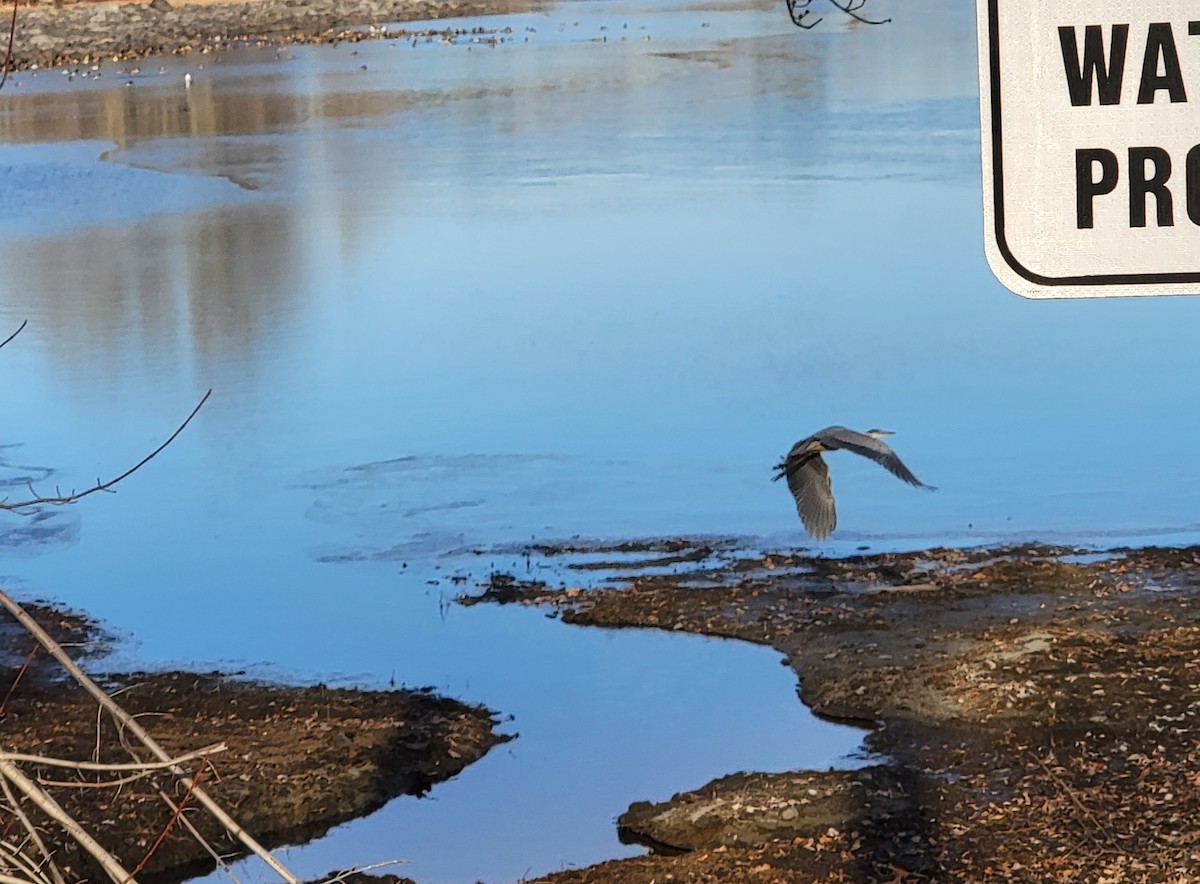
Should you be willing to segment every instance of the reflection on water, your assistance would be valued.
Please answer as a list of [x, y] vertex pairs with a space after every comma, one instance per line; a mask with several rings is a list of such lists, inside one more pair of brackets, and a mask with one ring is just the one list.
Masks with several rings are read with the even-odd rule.
[[[767, 650], [674, 635], [573, 630], [534, 611], [446, 605], [455, 593], [497, 568], [544, 576], [536, 561], [511, 553], [525, 542], [702, 533], [791, 548], [804, 543], [787, 490], [769, 481], [771, 464], [799, 438], [829, 423], [894, 429], [907, 463], [941, 490], [920, 496], [850, 456], [833, 466], [842, 527], [820, 552], [1018, 539], [1195, 538], [1199, 484], [1186, 439], [1195, 434], [1195, 299], [1032, 305], [1002, 291], [982, 261], [973, 10], [922, 0], [873, 11], [895, 23], [867, 29], [831, 19], [801, 34], [776, 5], [606, 1], [510, 18], [522, 41], [492, 46], [376, 43], [240, 53], [124, 83], [32, 78], [0, 96], [0, 328], [31, 325], [0, 357], [13, 462], [54, 465], [54, 481], [81, 486], [121, 470], [163, 438], [210, 384], [215, 395], [185, 434], [117, 494], [65, 513], [44, 553], [9, 564], [21, 586], [84, 608], [139, 636], [124, 660], [252, 664], [262, 673], [370, 684], [426, 684], [515, 716], [516, 739], [422, 801], [403, 801], [291, 857], [306, 872], [403, 855], [421, 881], [501, 880], [621, 853], [611, 821], [632, 799], [664, 797], [735, 769], [828, 764], [855, 746], [857, 734], [813, 721], [794, 700], [792, 678]], [[332, 623], [321, 599], [348, 605]]]
[[[44, 552], [48, 546], [74, 542], [78, 537], [78, 521], [70, 511], [49, 509], [40, 511], [26, 510], [19, 515], [10, 513], [0, 524], [0, 547], [8, 557], [17, 554], [33, 554]], [[20, 443], [0, 444], [0, 501], [15, 502], [29, 497], [31, 488], [45, 492], [51, 490], [55, 470], [48, 467], [24, 463]]]
[[[295, 294], [303, 288], [305, 267], [278, 244], [296, 239], [297, 219], [275, 203], [262, 202], [198, 215], [169, 215], [124, 227], [98, 227], [75, 239], [65, 252], [48, 240], [37, 250], [14, 250], [5, 263], [12, 274], [38, 295], [38, 336], [73, 357], [56, 362], [54, 371], [84, 372], [98, 390], [122, 364], [137, 361], [174, 374], [194, 362], [198, 376], [220, 383], [226, 373], [222, 367], [233, 351], [242, 354], [241, 367], [290, 312]], [[253, 298], [244, 297], [243, 279], [256, 278]], [[50, 261], [50, 249], [63, 257]]]

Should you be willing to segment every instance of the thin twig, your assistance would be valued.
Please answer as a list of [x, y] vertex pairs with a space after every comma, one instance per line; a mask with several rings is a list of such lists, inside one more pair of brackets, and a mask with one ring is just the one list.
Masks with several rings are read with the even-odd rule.
[[[1073, 789], [1048, 767], [1042, 759], [1034, 756], [1037, 762], [1043, 770], [1059, 788], [1061, 793], [1066, 795], [1079, 812], [1097, 829], [1103, 834], [1110, 844], [1114, 844], [1116, 840], [1113, 835], [1082, 803]], [[1090, 831], [1085, 828], [1083, 833], [1101, 853], [1112, 853], [1111, 849], [1099, 841]]]
[[7, 80], [10, 67], [12, 62], [17, 14], [18, 4], [19, 0], [13, 0], [13, 8], [6, 56], [0, 74], [0, 90]]
[[95, 841], [55, 800], [29, 779], [12, 762], [0, 761], [0, 774], [9, 780], [13, 786], [23, 793], [45, 813], [53, 819], [86, 851], [97, 861], [112, 880], [121, 884], [132, 884], [133, 880], [116, 859]]
[[12, 872], [25, 876], [15, 879], [25, 884], [57, 884], [43, 872], [42, 864], [36, 862], [24, 852], [28, 841], [14, 846], [3, 841], [0, 845], [0, 869], [6, 874]]
[[[809, 17], [815, 14], [810, 8], [813, 0], [785, 0], [790, 18], [795, 25], [804, 29], [809, 30], [817, 26], [823, 20], [824, 16], [818, 16], [810, 21]], [[864, 7], [867, 0], [829, 0], [830, 4], [846, 15], [863, 24], [878, 25], [889, 23], [892, 19], [873, 20], [859, 14], [858, 10]]]
[[319, 884], [339, 884], [352, 875], [360, 874], [378, 869], [395, 865], [406, 864], [411, 860], [399, 859], [393, 859], [362, 866], [357, 866], [344, 870], [329, 878], [324, 880]]
[[17, 510], [44, 505], [63, 505], [73, 503], [96, 492], [107, 491], [145, 465], [169, 445], [179, 435], [209, 398], [212, 392], [211, 388], [204, 395], [189, 415], [170, 437], [135, 465], [114, 478], [106, 482], [97, 481], [96, 485], [81, 492], [72, 492], [64, 495], [56, 488], [56, 495], [52, 497], [38, 496], [30, 485], [30, 490], [34, 497], [26, 501], [16, 502], [0, 501], [0, 510]]
[[45, 845], [35, 827], [21, 808], [6, 777], [0, 776], [0, 784], [2, 788], [10, 809], [26, 830], [31, 840], [44, 858], [46, 868], [48, 868], [55, 884], [65, 884], [65, 880], [53, 860], [50, 852]]
[[[40, 785], [69, 788], [84, 789], [117, 788], [153, 775], [156, 771], [199, 758], [203, 758], [208, 761], [208, 767], [216, 772], [211, 762], [207, 757], [207, 753], [227, 751], [227, 747], [223, 742], [201, 750], [178, 757], [168, 762], [142, 762], [127, 764], [105, 764], [73, 762], [62, 759], [42, 758], [38, 759], [44, 764], [65, 767], [75, 767], [86, 770], [124, 770], [131, 769], [139, 771], [129, 776], [106, 780], [99, 779], [95, 781], [67, 780], [53, 780], [38, 776], [37, 781]], [[37, 756], [24, 756], [13, 760], [33, 759]], [[14, 758], [0, 752], [0, 758]]]
[[84, 762], [45, 756], [0, 751], [0, 761], [8, 761], [16, 763], [25, 763], [92, 771], [147, 771], [168, 768], [191, 761], [204, 758], [208, 755], [226, 751], [228, 748], [224, 741], [207, 747], [172, 758], [154, 762], [122, 763], [108, 763]]
[[130, 875], [130, 882], [134, 876], [140, 873], [165, 839], [182, 813], [184, 808], [197, 788], [198, 784], [206, 769], [207, 758], [202, 758], [200, 766], [194, 778], [192, 778], [185, 794], [156, 840]]
[[855, 11], [863, 6], [866, 0], [863, 0], [856, 5], [850, 2], [843, 5], [836, 0], [829, 0], [830, 3], [847, 15], [864, 24], [876, 25], [889, 23], [893, 20], [890, 17], [882, 20], [872, 20], [859, 15]]
[[807, 8], [813, 0], [786, 0], [786, 3], [789, 15], [794, 24], [806, 30], [811, 29], [821, 22], [824, 19], [820, 16], [810, 23], [806, 23], [807, 18], [812, 15], [812, 11]]
[[24, 320], [18, 328], [3, 341], [0, 344], [0, 349], [10, 342], [26, 327], [28, 320]]
[[21, 872], [27, 877], [16, 879], [23, 884], [29, 884], [34, 881], [38, 884], [55, 884], [42, 873], [41, 866], [24, 854], [24, 844], [14, 846], [0, 841], [0, 859], [3, 863], [4, 872], [13, 871]]
[[40, 646], [36, 641], [31, 650], [14, 678], [13, 682], [2, 701], [0, 701], [0, 716], [3, 716], [8, 702], [11, 698]]
[[[136, 719], [114, 702], [104, 690], [85, 674], [70, 657], [21, 606], [6, 593], [0, 590], [0, 602], [46, 649], [68, 672], [71, 676], [152, 753], [162, 761], [170, 760], [170, 756], [140, 725]], [[290, 884], [299, 884], [299, 879], [236, 822], [201, 788], [197, 786], [193, 789], [196, 798], [228, 832]], [[170, 771], [177, 776], [186, 788], [193, 788], [191, 780], [182, 768], [174, 767]]]
[[56, 780], [38, 776], [35, 781], [42, 786], [83, 789], [96, 789], [119, 788], [130, 783], [136, 782], [155, 775], [156, 771], [144, 771], [115, 779], [91, 781], [75, 780]]

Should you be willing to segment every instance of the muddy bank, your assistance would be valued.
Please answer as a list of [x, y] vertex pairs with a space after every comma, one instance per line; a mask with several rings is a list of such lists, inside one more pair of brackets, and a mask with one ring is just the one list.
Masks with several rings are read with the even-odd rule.
[[[433, 22], [442, 18], [483, 15], [534, 8], [527, 0], [294, 0], [257, 0], [179, 3], [168, 0], [132, 3], [39, 1], [18, 8], [13, 65], [16, 70], [55, 65], [98, 64], [102, 75], [106, 65], [160, 54], [205, 53], [235, 45], [272, 45], [366, 39], [381, 35], [367, 26], [399, 22]], [[397, 39], [442, 32], [433, 24], [426, 28], [392, 30], [388, 36]], [[131, 68], [124, 64], [114, 72], [128, 76]], [[8, 22], [11, 8], [8, 4], [4, 20]]]
[[[945, 550], [833, 560], [777, 555], [707, 557], [688, 572], [625, 577], [602, 589], [554, 589], [498, 577], [482, 596], [486, 600], [546, 606], [567, 622], [613, 627], [653, 627], [744, 639], [779, 649], [798, 676], [800, 698], [819, 714], [869, 726], [866, 747], [885, 761], [868, 770], [824, 775], [812, 783], [793, 773], [724, 779], [660, 805], [635, 805], [620, 820], [623, 836], [657, 846], [663, 853], [547, 876], [546, 882], [721, 881], [1190, 881], [1200, 879], [1200, 832], [1193, 823], [1200, 804], [1200, 549], [1117, 550], [1102, 556], [1067, 548], [1029, 546], [994, 550]], [[685, 549], [660, 552], [677, 561]]]
[[[267, 684], [216, 673], [129, 673], [108, 678], [105, 684], [168, 752], [181, 754], [224, 741], [229, 749], [211, 757], [199, 775], [204, 789], [243, 826], [268, 847], [313, 838], [340, 822], [365, 814], [400, 794], [419, 794], [459, 772], [505, 738], [496, 734], [493, 713], [419, 690], [367, 691]], [[116, 726], [74, 682], [64, 681], [55, 662], [38, 653], [5, 704], [0, 729], [7, 751], [82, 760], [129, 761]], [[119, 788], [95, 788], [96, 776], [29, 765], [26, 772], [60, 784], [47, 787], [56, 800], [128, 868], [135, 868], [168, 825], [173, 812], [158, 795], [155, 776], [128, 783]], [[152, 853], [138, 880], [171, 880], [214, 867], [212, 859], [178, 824]], [[29, 608], [35, 618], [83, 658], [104, 648], [94, 624], [74, 615], [42, 606]], [[7, 692], [33, 644], [26, 634], [0, 619], [0, 640], [5, 641], [0, 669], [0, 693]], [[100, 880], [104, 875], [49, 823], [45, 832], [58, 861], [71, 880]], [[238, 854], [238, 846], [204, 813], [187, 817], [221, 854]]]

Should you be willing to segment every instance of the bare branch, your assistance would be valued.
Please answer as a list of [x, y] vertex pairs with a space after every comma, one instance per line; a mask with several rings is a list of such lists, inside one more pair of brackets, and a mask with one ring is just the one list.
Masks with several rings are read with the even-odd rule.
[[818, 17], [814, 20], [806, 23], [806, 19], [813, 14], [809, 7], [813, 0], [786, 0], [788, 11], [792, 21], [797, 26], [806, 29], [811, 29], [822, 21], [822, 17]]
[[[808, 18], [814, 14], [810, 8], [814, 0], [785, 0], [790, 18], [795, 25], [807, 30], [813, 28], [823, 20], [823, 16], [818, 16], [811, 20]], [[867, 0], [827, 0], [831, 5], [849, 17], [863, 24], [877, 25], [891, 22], [891, 18], [876, 20], [860, 15], [858, 11], [865, 6]]]
[[97, 484], [83, 491], [63, 494], [57, 486], [55, 496], [45, 497], [40, 495], [30, 486], [31, 499], [17, 502], [0, 501], [0, 510], [16, 511], [44, 505], [62, 505], [71, 504], [96, 492], [109, 491], [118, 483], [131, 475], [155, 457], [177, 438], [212, 394], [211, 388], [204, 395], [183, 423], [160, 445], [132, 467], [107, 482], [97, 480]]
[[24, 320], [16, 330], [0, 343], [0, 349], [10, 342], [26, 327], [28, 320]]
[[881, 20], [875, 20], [866, 18], [857, 14], [856, 10], [862, 8], [865, 4], [865, 0], [857, 0], [857, 6], [852, 0], [844, 5], [836, 0], [829, 0], [829, 2], [843, 12], [861, 23], [875, 25], [889, 23], [893, 20], [889, 17]]

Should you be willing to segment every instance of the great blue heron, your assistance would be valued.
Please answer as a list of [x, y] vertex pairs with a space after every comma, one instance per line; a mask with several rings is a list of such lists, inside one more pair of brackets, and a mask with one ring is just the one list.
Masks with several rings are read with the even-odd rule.
[[847, 450], [871, 459], [905, 482], [917, 487], [936, 490], [916, 478], [887, 444], [881, 441], [881, 437], [892, 435], [890, 431], [871, 429], [864, 434], [839, 426], [830, 426], [796, 443], [786, 456], [774, 469], [778, 471], [772, 480], [786, 478], [800, 517], [808, 534], [818, 540], [828, 537], [836, 528], [836, 513], [828, 468], [820, 454], [826, 451]]

